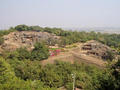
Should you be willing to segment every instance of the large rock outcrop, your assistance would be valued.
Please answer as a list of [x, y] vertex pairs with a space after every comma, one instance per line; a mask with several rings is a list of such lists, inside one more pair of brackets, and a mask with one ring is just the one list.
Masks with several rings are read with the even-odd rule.
[[6, 50], [14, 50], [21, 47], [26, 47], [29, 49], [35, 48], [33, 47], [36, 42], [45, 41], [50, 44], [55, 44], [56, 42], [57, 41], [58, 41], [60, 37], [56, 36], [56, 35], [45, 32], [30, 31], [22, 31], [20, 32], [16, 31], [18, 32], [13, 32], [9, 34], [4, 36], [3, 39], [4, 37], [4, 42], [1, 46], [1, 49]]
[[115, 53], [115, 51], [106, 45], [103, 44], [97, 41], [93, 40], [89, 41], [84, 44], [83, 43], [82, 50], [86, 51], [86, 54], [91, 55], [93, 55], [103, 59], [106, 59], [107, 55], [108, 57], [108, 52], [112, 52]]

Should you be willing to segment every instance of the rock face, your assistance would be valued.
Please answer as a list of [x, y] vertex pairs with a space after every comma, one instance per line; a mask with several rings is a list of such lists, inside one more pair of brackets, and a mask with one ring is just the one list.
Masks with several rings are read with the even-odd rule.
[[86, 42], [82, 47], [82, 49], [86, 51], [86, 54], [93, 55], [98, 57], [104, 59], [106, 58], [108, 50], [109, 51], [114, 52], [111, 48], [101, 43], [94, 40], [93, 40]]
[[36, 42], [45, 41], [50, 44], [54, 43], [55, 45], [56, 41], [57, 41], [61, 38], [57, 36], [56, 35], [45, 32], [41, 32], [31, 31], [22, 31], [20, 32], [16, 31], [18, 32], [13, 32], [9, 34], [4, 36], [3, 39], [4, 37], [4, 44], [1, 45], [1, 49], [8, 50], [14, 50], [21, 47], [26, 47], [30, 49], [35, 48], [33, 47]]

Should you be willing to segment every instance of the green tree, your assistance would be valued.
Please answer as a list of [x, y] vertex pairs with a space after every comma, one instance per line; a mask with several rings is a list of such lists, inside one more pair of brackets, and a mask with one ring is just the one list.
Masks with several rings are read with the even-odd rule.
[[31, 55], [30, 51], [29, 51], [25, 48], [21, 48], [17, 49], [18, 54], [19, 54], [18, 58], [19, 60], [30, 59], [30, 55]]
[[108, 51], [106, 52], [107, 54], [105, 58], [107, 60], [113, 61], [111, 60], [115, 59], [115, 53], [112, 51]]
[[0, 57], [0, 84], [5, 84], [10, 82], [14, 79], [15, 75], [10, 66], [4, 59]]
[[40, 78], [39, 73], [40, 75], [41, 70], [41, 66], [39, 62], [37, 61], [23, 60], [25, 61], [19, 62], [18, 61], [16, 65], [14, 65], [15, 74], [18, 78], [19, 77], [24, 80], [39, 80]]
[[33, 46], [36, 47], [32, 50], [31, 55], [31, 59], [34, 60], [43, 60], [48, 58], [49, 56], [49, 50], [47, 46], [43, 43], [37, 43]]
[[26, 25], [19, 25], [15, 27], [16, 30], [21, 31], [26, 31], [31, 29]]
[[111, 72], [113, 76], [115, 79], [114, 83], [116, 90], [120, 90], [120, 57], [117, 62], [113, 65], [112, 65], [111, 69], [113, 70]]

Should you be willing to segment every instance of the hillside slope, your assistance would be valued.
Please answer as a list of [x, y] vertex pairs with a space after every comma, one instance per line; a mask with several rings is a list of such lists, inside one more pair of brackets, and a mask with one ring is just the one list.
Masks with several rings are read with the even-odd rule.
[[[109, 50], [111, 50], [111, 48], [103, 44], [93, 40], [89, 41], [85, 43], [80, 43], [76, 45], [77, 46], [67, 50], [69, 51], [67, 52], [62, 52], [58, 55], [53, 57], [50, 57], [46, 60], [41, 61], [42, 65], [51, 64], [53, 64], [56, 60], [67, 61], [73, 63], [77, 61], [79, 62], [83, 62], [89, 64], [93, 64], [99, 67], [104, 67], [106, 62], [103, 60], [102, 60], [104, 56], [108, 54], [105, 53]], [[45, 41], [49, 44], [51, 45], [55, 45], [60, 39], [60, 37], [55, 35], [56, 34], [52, 34], [47, 32], [31, 31], [17, 31], [15, 32], [11, 32], [10, 34], [3, 36], [4, 40], [4, 43], [0, 46], [0, 48], [1, 46], [0, 51], [5, 50], [11, 51], [21, 47], [26, 47], [30, 50], [34, 48], [34, 45], [36, 42]]]
[[100, 58], [96, 57], [92, 55], [87, 55], [89, 54], [85, 53], [87, 51], [83, 50], [82, 51], [82, 46], [85, 44], [81, 43], [79, 44], [78, 45], [78, 46], [68, 50], [67, 52], [62, 52], [56, 56], [50, 57], [46, 60], [41, 61], [42, 65], [51, 64], [53, 64], [57, 61], [55, 60], [59, 61], [63, 61], [73, 63], [75, 62], [80, 63], [85, 63], [94, 65], [101, 68], [105, 67], [105, 64], [108, 63]]
[[23, 31], [19, 32], [17, 31], [15, 32], [11, 32], [10, 34], [3, 36], [4, 40], [4, 42], [1, 46], [1, 49], [6, 50], [14, 50], [21, 47], [26, 47], [30, 49], [32, 49], [34, 44], [37, 42], [42, 41], [47, 41], [47, 43], [52, 44], [52, 41], [54, 45], [54, 41], [55, 42], [59, 40], [59, 37], [53, 34], [52, 34], [45, 32], [30, 31]]

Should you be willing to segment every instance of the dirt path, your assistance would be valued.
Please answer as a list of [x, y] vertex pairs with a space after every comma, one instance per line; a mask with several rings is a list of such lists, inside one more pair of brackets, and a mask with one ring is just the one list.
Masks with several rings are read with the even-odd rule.
[[54, 64], [54, 63], [56, 60], [61, 61], [69, 62], [74, 63], [75, 61], [80, 62], [87, 63], [88, 64], [92, 64], [102, 68], [104, 67], [106, 62], [100, 59], [93, 57], [92, 57], [88, 55], [83, 54], [79, 47], [75, 47], [77, 48], [74, 48], [70, 50], [67, 52], [62, 52], [58, 55], [57, 56], [49, 57], [47, 60], [41, 61], [42, 65], [50, 64]]
[[51, 64], [52, 64], [57, 60], [62, 61], [66, 61], [74, 63], [73, 62], [72, 56], [73, 58], [72, 53], [66, 52], [68, 53], [63, 53], [62, 51], [62, 53], [56, 56], [49, 57], [48, 59], [41, 61], [42, 65]]
[[72, 52], [73, 56], [78, 60], [82, 62], [88, 63], [89, 64], [93, 64], [99, 67], [104, 67], [106, 62], [100, 59], [92, 57], [87, 55], [87, 56], [83, 54], [79, 54], [74, 52]]

